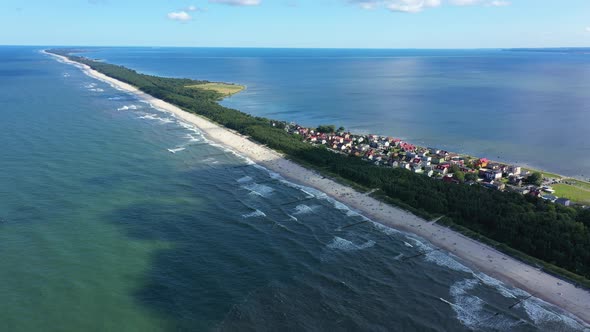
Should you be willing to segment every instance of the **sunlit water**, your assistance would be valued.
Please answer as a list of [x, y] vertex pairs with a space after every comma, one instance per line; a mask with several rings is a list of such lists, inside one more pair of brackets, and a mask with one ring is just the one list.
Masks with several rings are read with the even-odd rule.
[[224, 101], [225, 105], [258, 115], [314, 126], [321, 124], [342, 125], [357, 132], [389, 135], [427, 146], [433, 146], [453, 151], [526, 165], [584, 179], [590, 178], [590, 146], [587, 134], [590, 129], [590, 51], [575, 53], [514, 52], [498, 50], [394, 50], [292, 49], [170, 48], [100, 48], [90, 52], [90, 56], [158, 75], [236, 82], [248, 86], [247, 90]]
[[512, 309], [508, 307], [529, 295], [525, 291], [514, 289], [465, 266], [459, 260], [437, 251], [411, 260], [405, 258], [433, 249], [425, 240], [372, 223], [340, 229], [365, 218], [319, 192], [293, 184], [235, 154], [207, 141], [195, 128], [99, 81], [93, 80], [76, 69], [38, 53], [36, 49], [0, 47], [0, 147], [0, 321], [5, 331], [110, 331], [299, 330], [465, 331], [469, 330], [560, 331], [584, 330], [581, 325], [558, 309], [532, 297]]

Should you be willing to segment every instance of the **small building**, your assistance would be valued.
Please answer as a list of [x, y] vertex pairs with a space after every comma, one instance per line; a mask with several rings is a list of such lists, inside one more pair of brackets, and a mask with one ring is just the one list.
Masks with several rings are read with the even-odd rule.
[[520, 175], [522, 170], [523, 169], [519, 166], [512, 165], [508, 167], [507, 170], [508, 175]]
[[569, 206], [571, 205], [571, 201], [569, 199], [563, 198], [557, 198], [559, 199], [555, 200], [555, 203], [565, 206]]

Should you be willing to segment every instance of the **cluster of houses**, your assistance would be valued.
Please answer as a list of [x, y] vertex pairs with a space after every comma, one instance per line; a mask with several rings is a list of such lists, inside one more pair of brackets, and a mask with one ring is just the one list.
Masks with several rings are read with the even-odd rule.
[[[323, 133], [311, 128], [302, 127], [296, 124], [285, 125], [285, 130], [291, 134], [301, 136], [304, 140], [314, 144], [324, 145], [333, 151], [362, 158], [376, 165], [390, 167], [399, 167], [420, 174], [441, 179], [446, 182], [459, 183], [466, 179], [465, 184], [473, 185], [477, 183], [487, 188], [504, 191], [509, 190], [514, 192], [536, 196], [567, 206], [571, 204], [570, 200], [557, 198], [553, 195], [554, 191], [549, 187], [538, 186], [527, 184], [527, 178], [531, 173], [518, 166], [492, 162], [485, 158], [476, 158], [458, 154], [434, 148], [426, 148], [417, 146], [399, 139], [384, 136], [353, 134], [349, 132], [344, 132]], [[459, 171], [464, 176], [458, 177]]]

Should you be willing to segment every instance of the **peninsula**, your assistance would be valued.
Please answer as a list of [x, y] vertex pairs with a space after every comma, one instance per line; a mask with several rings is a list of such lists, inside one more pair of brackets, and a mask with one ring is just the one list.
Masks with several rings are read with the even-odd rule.
[[[123, 67], [70, 55], [69, 50], [51, 50], [47, 52], [61, 60], [79, 67], [91, 76], [134, 94], [155, 106], [197, 126], [210, 138], [250, 158], [254, 161], [296, 182], [319, 189], [382, 224], [420, 235], [439, 247], [457, 256], [465, 262], [490, 275], [521, 288], [538, 297], [563, 308], [590, 323], [590, 293], [578, 285], [589, 285], [590, 271], [590, 213], [585, 209], [558, 205], [534, 196], [491, 190], [482, 186], [468, 186], [436, 180], [400, 167], [381, 167], [350, 155], [336, 153], [322, 145], [306, 143], [302, 135], [292, 135], [282, 122], [253, 116], [221, 106], [217, 102], [226, 95], [222, 92], [198, 87], [209, 82], [144, 75]], [[554, 274], [566, 276], [576, 282], [565, 282]], [[539, 263], [539, 269], [522, 261]], [[437, 222], [427, 221], [436, 218]]]

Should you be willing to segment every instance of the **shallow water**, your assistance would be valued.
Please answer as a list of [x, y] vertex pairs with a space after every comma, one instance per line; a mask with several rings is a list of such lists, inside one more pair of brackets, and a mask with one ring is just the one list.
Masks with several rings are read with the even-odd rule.
[[425, 240], [371, 222], [342, 230], [342, 226], [364, 219], [319, 191], [295, 185], [206, 140], [197, 129], [122, 92], [86, 76], [77, 69], [40, 54], [35, 49], [2, 47], [0, 53], [0, 75], [0, 144], [3, 150], [0, 161], [0, 320], [7, 331], [100, 331], [303, 330], [384, 330], [459, 331], [471, 330], [560, 331], [582, 330], [582, 326], [556, 308], [533, 298], [509, 311], [508, 307], [529, 294], [512, 288], [467, 267], [445, 253], [433, 252], [417, 259], [403, 259], [433, 249]]

